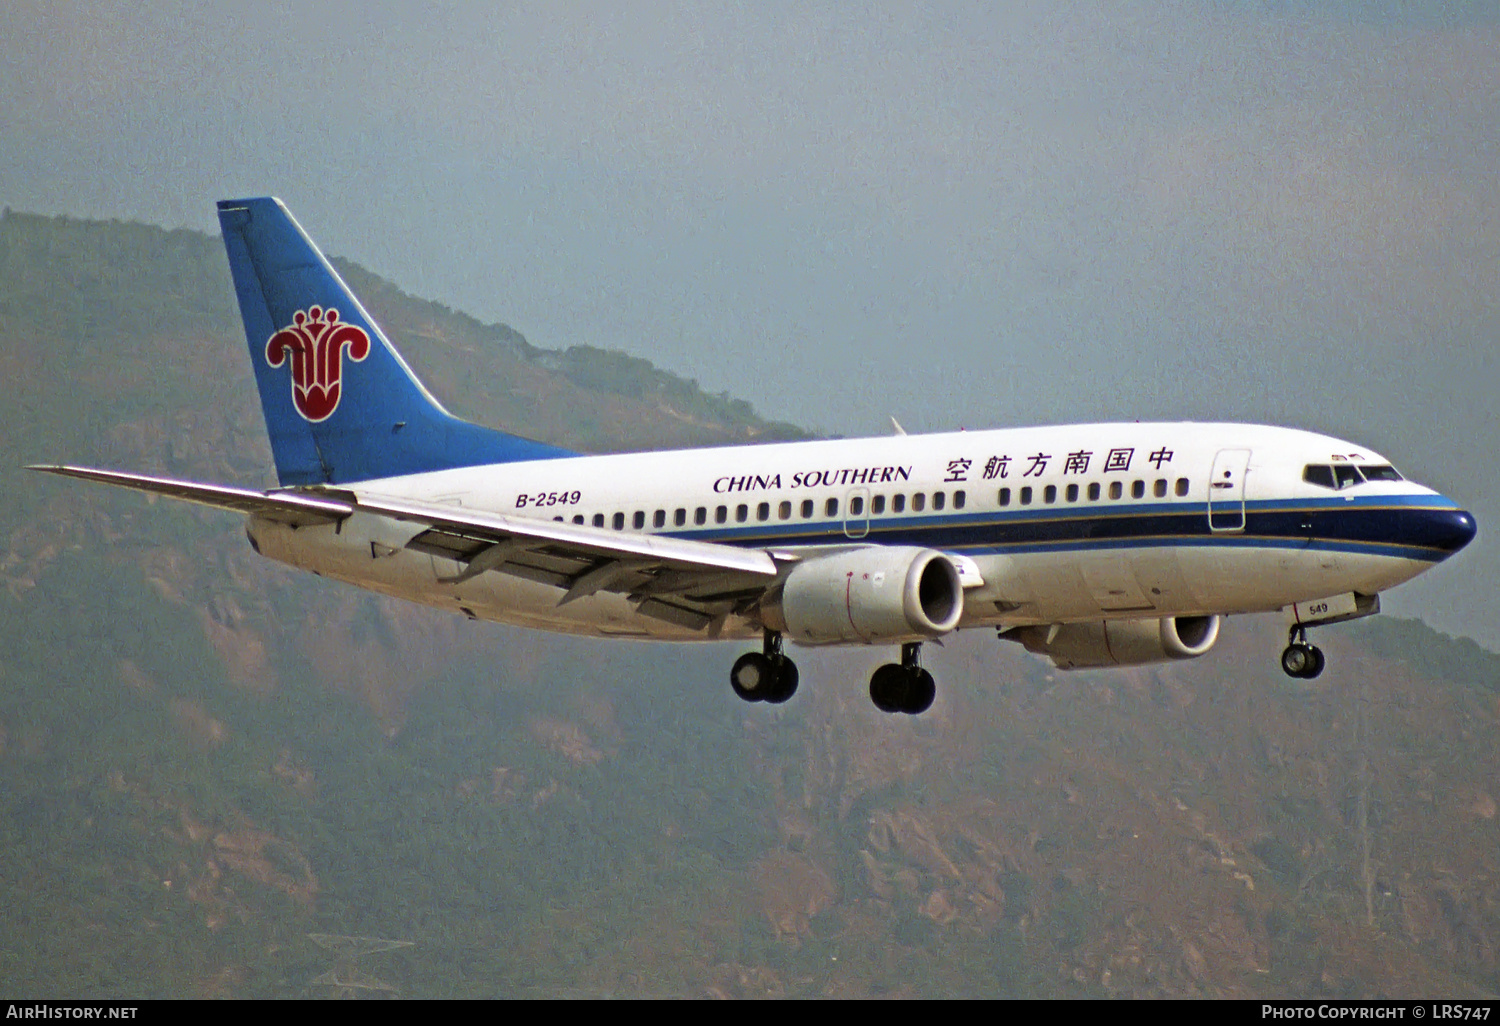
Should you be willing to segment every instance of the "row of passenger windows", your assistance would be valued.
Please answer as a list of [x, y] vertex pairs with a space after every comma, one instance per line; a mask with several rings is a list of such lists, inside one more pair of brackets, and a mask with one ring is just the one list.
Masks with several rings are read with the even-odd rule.
[[1331, 489], [1340, 490], [1358, 485], [1368, 481], [1402, 481], [1401, 475], [1390, 465], [1356, 465], [1342, 462], [1330, 464], [1310, 464], [1305, 467], [1303, 477], [1306, 482]]
[[[814, 499], [803, 499], [798, 506], [786, 499], [777, 503], [774, 509], [776, 519], [784, 521], [793, 519], [794, 511], [803, 519], [812, 519], [819, 508]], [[890, 497], [888, 508], [886, 495], [875, 495], [869, 499], [869, 515], [906, 512], [908, 505], [908, 497], [902, 493]], [[773, 506], [768, 501], [754, 505], [754, 520], [764, 522], [772, 520]], [[734, 523], [743, 523], [751, 520], [752, 507], [748, 504], [738, 504], [732, 510]], [[823, 517], [834, 518], [839, 515], [840, 503], [838, 498], [828, 498], [822, 503]], [[865, 516], [865, 497], [856, 496], [849, 500], [848, 516]], [[909, 497], [909, 507], [913, 513], [927, 510], [928, 497], [924, 492]], [[722, 505], [713, 508], [713, 522], [720, 525], [730, 521], [731, 507]], [[948, 493], [938, 491], [931, 495], [931, 508], [935, 511], [946, 509], [949, 501]], [[691, 515], [694, 526], [705, 526], [709, 520], [709, 507], [697, 507]], [[674, 527], [686, 526], [688, 522], [688, 509], [679, 508], [672, 512], [671, 520]], [[646, 528], [646, 511], [637, 510], [630, 517], [631, 527], [638, 530]], [[651, 517], [652, 528], [664, 528], [667, 524], [667, 511], [658, 508]], [[626, 522], [626, 513], [617, 511], [607, 522], [614, 530], [624, 530]], [[956, 510], [966, 508], [966, 492], [959, 490], [951, 494], [952, 508]], [[597, 513], [592, 518], [593, 527], [606, 527], [606, 514]], [[585, 516], [580, 513], [572, 518], [574, 524], [585, 524]]]
[[[908, 511], [923, 512], [929, 507], [929, 497], [924, 493], [915, 493], [909, 497], [901, 493], [888, 498], [880, 493], [869, 498], [869, 515], [898, 514]], [[785, 499], [774, 505], [775, 518], [782, 521], [793, 520], [794, 512], [804, 520], [813, 518], [819, 507], [814, 499], [804, 499], [797, 505]], [[625, 530], [628, 514], [616, 511], [609, 519], [604, 513], [593, 513], [592, 526]], [[752, 507], [756, 522], [769, 522], [773, 515], [773, 503], [761, 502]], [[934, 512], [949, 508], [950, 496], [945, 491], [931, 493], [930, 506]], [[855, 495], [849, 500], [848, 517], [865, 516], [866, 499]], [[745, 523], [751, 519], [752, 506], [738, 503], [732, 510], [734, 523]], [[724, 524], [730, 521], [732, 507], [721, 505], [712, 509], [713, 524]], [[840, 503], [838, 498], [828, 498], [822, 504], [823, 517], [831, 519], [839, 515]], [[696, 507], [691, 516], [693, 526], [705, 526], [709, 521], [709, 507]], [[647, 511], [637, 510], [628, 518], [631, 528], [644, 531], [647, 521]], [[690, 511], [678, 507], [671, 515], [672, 527], [686, 527]], [[659, 508], [651, 516], [651, 527], [658, 529], [667, 527], [668, 512]], [[957, 489], [951, 495], [951, 509], [960, 510], [967, 506], [967, 493]], [[1058, 486], [1048, 485], [1042, 489], [1042, 502], [1053, 505], [1058, 499]], [[1024, 485], [1018, 491], [1019, 505], [1032, 505], [1034, 497], [1033, 487]], [[1155, 497], [1167, 497], [1169, 484], [1166, 479], [1156, 479], [1151, 489]], [[1145, 498], [1147, 485], [1143, 479], [1131, 483], [1131, 498]], [[1079, 502], [1080, 486], [1074, 483], [1066, 486], [1064, 493], [1067, 502]], [[1012, 490], [1007, 487], [998, 490], [998, 505], [1005, 507], [1012, 505]], [[1094, 482], [1087, 486], [1088, 501], [1098, 501], [1102, 494], [1101, 484]], [[1189, 494], [1188, 478], [1178, 478], [1175, 484], [1175, 494], [1181, 498]], [[1123, 481], [1109, 483], [1109, 499], [1123, 498]], [[581, 525], [587, 523], [584, 514], [573, 515], [572, 522]]]
[[[1156, 479], [1150, 488], [1154, 497], [1163, 498], [1168, 495], [1169, 483], [1167, 479]], [[1147, 481], [1137, 479], [1131, 483], [1130, 495], [1134, 500], [1146, 497]], [[1017, 495], [1020, 505], [1029, 505], [1033, 503], [1034, 492], [1032, 486], [1022, 486]], [[1109, 483], [1108, 494], [1110, 499], [1117, 500], [1123, 498], [1124, 482], [1116, 480]], [[1042, 501], [1047, 504], [1054, 504], [1058, 498], [1057, 485], [1047, 485], [1042, 490]], [[1065, 487], [1065, 500], [1070, 503], [1080, 501], [1080, 487], [1076, 482]], [[1087, 501], [1098, 501], [1102, 494], [1101, 483], [1094, 482], [1087, 485]], [[1188, 495], [1190, 487], [1188, 478], [1178, 478], [1175, 483], [1175, 495], [1182, 498]], [[1008, 487], [999, 489], [998, 504], [1003, 507], [1008, 506], [1012, 503], [1012, 490]]]

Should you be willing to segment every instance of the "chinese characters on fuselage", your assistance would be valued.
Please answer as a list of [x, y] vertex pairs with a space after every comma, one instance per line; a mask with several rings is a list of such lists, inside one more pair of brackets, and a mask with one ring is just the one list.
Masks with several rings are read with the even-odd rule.
[[[912, 466], [874, 466], [799, 471], [785, 476], [781, 473], [726, 475], [714, 479], [712, 490], [719, 494], [739, 492], [830, 487], [874, 486], [907, 482], [912, 478]], [[978, 471], [983, 480], [1008, 479], [1013, 465], [1023, 467], [1020, 477], [1042, 477], [1054, 463], [1054, 454], [1038, 452], [1019, 456], [998, 453], [988, 456]], [[1136, 451], [1134, 447], [1116, 447], [1107, 449], [1102, 462], [1103, 474], [1130, 472]], [[1095, 450], [1084, 449], [1065, 454], [1060, 463], [1062, 476], [1087, 474], [1095, 463]], [[946, 461], [939, 480], [943, 483], [968, 482], [976, 460], [961, 456]], [[1162, 446], [1145, 458], [1158, 470], [1173, 459], [1174, 451]]]

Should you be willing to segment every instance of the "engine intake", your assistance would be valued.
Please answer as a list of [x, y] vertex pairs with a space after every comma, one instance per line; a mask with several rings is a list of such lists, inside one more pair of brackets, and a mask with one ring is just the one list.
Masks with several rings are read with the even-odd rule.
[[1029, 652], [1048, 656], [1059, 669], [1072, 669], [1141, 664], [1196, 658], [1208, 652], [1217, 641], [1221, 618], [1217, 615], [1139, 620], [1114, 620], [1067, 624], [1055, 628], [1047, 626], [1027, 626], [1004, 636], [1021, 642]]
[[893, 643], [939, 637], [955, 629], [963, 613], [963, 590], [954, 562], [938, 551], [909, 547], [868, 547], [807, 560], [794, 567], [778, 592], [761, 605], [765, 626], [781, 631], [801, 644], [861, 643]]

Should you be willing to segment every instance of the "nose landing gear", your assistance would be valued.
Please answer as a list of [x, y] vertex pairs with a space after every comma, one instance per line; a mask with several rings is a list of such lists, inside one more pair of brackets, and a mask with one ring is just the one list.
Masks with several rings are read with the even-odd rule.
[[1289, 635], [1289, 643], [1281, 656], [1281, 667], [1287, 675], [1299, 679], [1314, 679], [1320, 675], [1325, 665], [1325, 658], [1320, 649], [1306, 642], [1306, 629], [1299, 624], [1291, 628]]
[[745, 701], [781, 704], [790, 699], [797, 689], [799, 676], [795, 663], [782, 653], [781, 634], [767, 629], [764, 633], [763, 653], [750, 652], [743, 655], [734, 663], [730, 676], [730, 683], [736, 695]]
[[878, 668], [872, 676], [870, 684], [870, 698], [877, 708], [886, 713], [902, 712], [915, 716], [929, 709], [935, 697], [935, 682], [931, 673], [917, 665], [921, 642], [913, 642], [902, 645], [902, 660], [900, 664], [886, 664]]

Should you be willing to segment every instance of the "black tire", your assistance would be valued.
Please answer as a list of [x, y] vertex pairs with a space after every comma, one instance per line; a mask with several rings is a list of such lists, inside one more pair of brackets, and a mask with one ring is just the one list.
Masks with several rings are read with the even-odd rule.
[[749, 652], [741, 656], [734, 664], [730, 676], [731, 686], [737, 696], [748, 702], [758, 702], [766, 699], [773, 689], [776, 676], [769, 658], [758, 652]]
[[1283, 670], [1288, 676], [1299, 679], [1305, 679], [1309, 668], [1315, 665], [1312, 646], [1299, 643], [1290, 645], [1284, 650], [1281, 656], [1281, 665]]
[[795, 662], [789, 658], [783, 656], [771, 660], [776, 672], [770, 688], [765, 695], [765, 701], [774, 704], [782, 704], [789, 700], [797, 691], [799, 680], [799, 673]]
[[935, 698], [935, 680], [930, 672], [918, 667], [909, 677], [905, 707], [901, 710], [911, 715], [919, 715], [930, 708]]
[[1314, 646], [1309, 646], [1312, 657], [1312, 661], [1310, 665], [1303, 675], [1304, 679], [1315, 679], [1322, 673], [1325, 667], [1325, 659], [1324, 655], [1320, 649]]
[[884, 664], [877, 669], [872, 676], [870, 684], [870, 697], [876, 708], [885, 713], [901, 712], [905, 703], [907, 675], [903, 667], [897, 664]]

